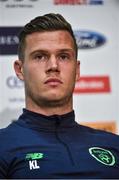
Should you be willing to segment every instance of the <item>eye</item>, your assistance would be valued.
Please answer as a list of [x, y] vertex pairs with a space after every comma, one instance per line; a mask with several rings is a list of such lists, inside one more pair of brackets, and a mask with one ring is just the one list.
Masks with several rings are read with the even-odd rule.
[[66, 60], [70, 59], [70, 58], [69, 54], [60, 54], [59, 57], [60, 60]]
[[47, 55], [45, 54], [38, 54], [34, 55], [34, 57], [35, 60], [43, 61], [48, 59]]

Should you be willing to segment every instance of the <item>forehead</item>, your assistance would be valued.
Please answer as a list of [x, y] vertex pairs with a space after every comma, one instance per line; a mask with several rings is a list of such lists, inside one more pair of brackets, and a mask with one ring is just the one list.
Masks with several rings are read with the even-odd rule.
[[64, 49], [69, 48], [74, 49], [74, 42], [72, 37], [69, 32], [64, 30], [59, 30], [61, 31], [57, 30], [59, 31], [53, 31], [49, 32], [51, 31], [45, 32], [35, 32], [29, 35], [27, 35], [26, 40], [26, 51], [33, 51], [39, 49], [51, 50], [52, 49]]

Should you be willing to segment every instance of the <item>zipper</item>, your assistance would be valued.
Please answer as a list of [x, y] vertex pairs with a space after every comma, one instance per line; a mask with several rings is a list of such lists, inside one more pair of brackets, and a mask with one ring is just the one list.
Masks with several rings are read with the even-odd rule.
[[72, 154], [67, 143], [66, 143], [59, 137], [58, 128], [60, 124], [60, 120], [61, 122], [60, 117], [57, 116], [56, 118], [57, 118], [56, 122], [56, 126], [55, 133], [56, 137], [59, 142], [60, 143], [64, 146], [67, 152], [72, 165], [73, 165], [74, 167], [75, 163], [73, 159]]

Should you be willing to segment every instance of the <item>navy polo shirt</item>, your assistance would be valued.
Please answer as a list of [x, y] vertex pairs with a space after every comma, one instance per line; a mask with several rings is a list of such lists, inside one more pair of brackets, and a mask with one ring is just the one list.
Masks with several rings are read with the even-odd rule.
[[0, 179], [26, 179], [30, 178], [35, 179], [94, 179], [98, 178], [103, 179], [119, 178], [119, 136], [114, 134], [80, 125], [75, 121], [74, 111], [63, 115], [57, 115], [47, 116], [32, 112], [24, 109], [22, 114], [17, 121], [13, 122], [7, 127], [0, 130]]

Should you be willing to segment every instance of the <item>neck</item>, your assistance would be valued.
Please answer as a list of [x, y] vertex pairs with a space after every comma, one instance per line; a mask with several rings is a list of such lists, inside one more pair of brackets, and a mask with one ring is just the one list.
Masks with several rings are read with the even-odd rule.
[[47, 104], [47, 106], [43, 106], [37, 105], [38, 104], [32, 102], [29, 100], [26, 101], [26, 109], [30, 111], [38, 113], [49, 116], [51, 115], [58, 114], [56, 115], [61, 115], [71, 112], [73, 110], [72, 103], [72, 98], [70, 101], [61, 105], [54, 104], [54, 106], [51, 106], [49, 103], [49, 107]]

